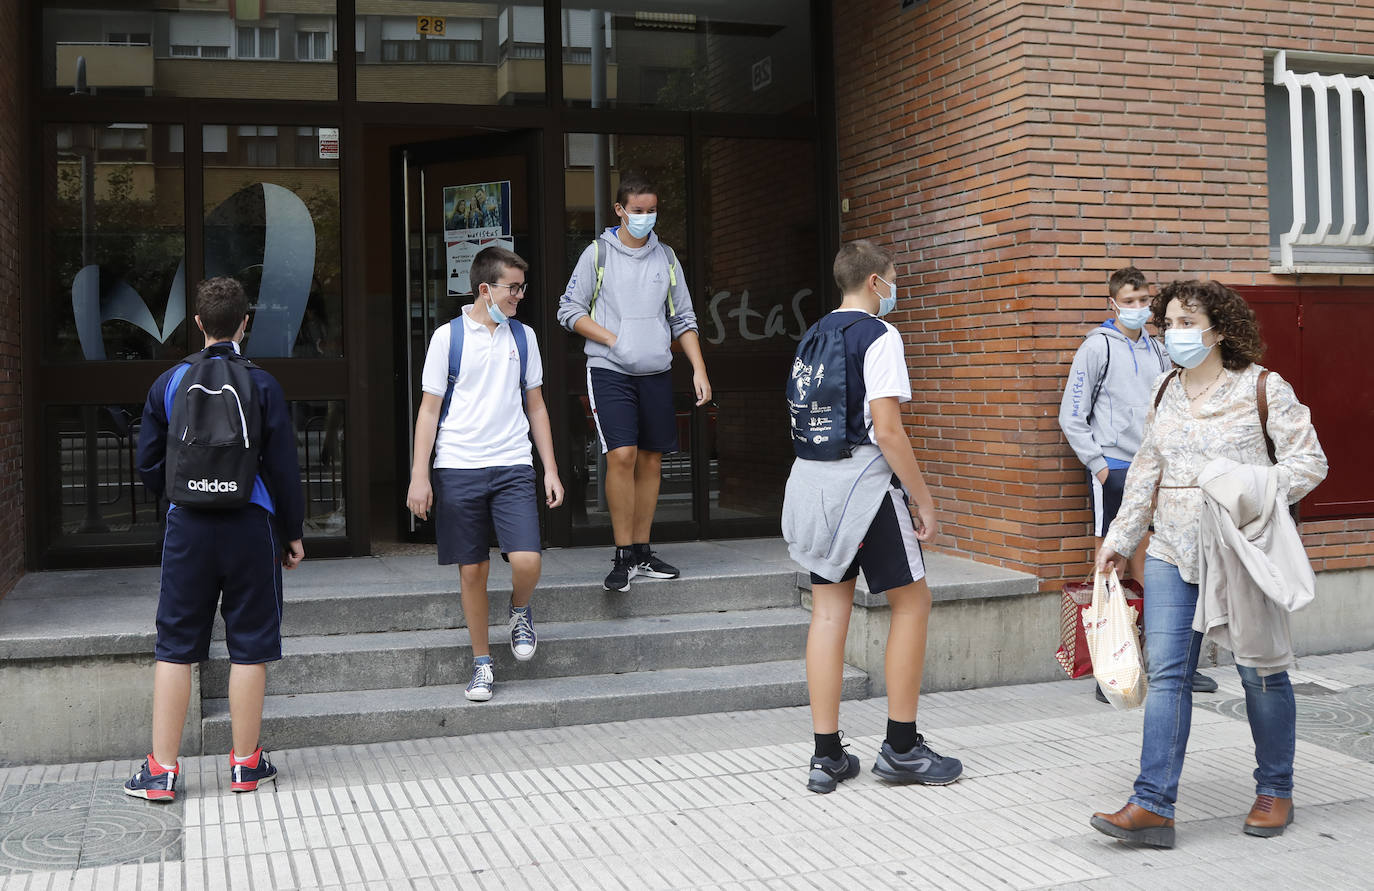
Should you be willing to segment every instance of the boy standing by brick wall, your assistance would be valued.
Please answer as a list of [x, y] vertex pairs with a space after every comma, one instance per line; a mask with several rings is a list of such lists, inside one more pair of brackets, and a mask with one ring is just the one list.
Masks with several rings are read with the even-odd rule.
[[805, 657], [815, 740], [808, 782], [809, 790], [825, 793], [859, 772], [859, 758], [843, 751], [839, 722], [844, 646], [859, 569], [873, 593], [885, 593], [892, 610], [885, 660], [889, 713], [887, 733], [872, 771], [882, 779], [900, 783], [949, 784], [962, 775], [961, 761], [936, 754], [917, 731], [916, 720], [931, 603], [919, 541], [929, 541], [938, 531], [934, 507], [902, 422], [899, 404], [912, 399], [901, 334], [881, 319], [897, 302], [896, 272], [889, 253], [862, 239], [842, 246], [834, 262], [834, 277], [844, 296], [840, 307], [817, 323], [816, 329], [844, 328], [847, 439], [851, 454], [836, 461], [796, 459], [787, 483], [781, 526], [792, 557], [812, 575], [813, 609]]

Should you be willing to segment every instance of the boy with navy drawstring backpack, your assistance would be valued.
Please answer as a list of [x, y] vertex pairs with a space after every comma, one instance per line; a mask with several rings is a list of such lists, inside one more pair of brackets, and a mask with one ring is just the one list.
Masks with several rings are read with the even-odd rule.
[[891, 625], [886, 646], [887, 732], [871, 770], [887, 782], [939, 785], [955, 782], [963, 771], [960, 760], [933, 752], [917, 729], [916, 720], [931, 602], [920, 544], [936, 535], [937, 524], [932, 497], [924, 481], [901, 418], [900, 404], [912, 398], [901, 333], [882, 319], [897, 302], [896, 270], [889, 252], [865, 240], [845, 243], [834, 260], [834, 277], [843, 295], [841, 305], [807, 331], [798, 347], [787, 389], [796, 459], [786, 485], [781, 528], [792, 558], [811, 574], [812, 618], [806, 649], [806, 668], [815, 742], [806, 788], [825, 794], [859, 773], [859, 757], [844, 751], [839, 724], [845, 641], [858, 573], [862, 570], [870, 593], [885, 595], [891, 607]]
[[278, 774], [259, 744], [267, 662], [281, 659], [282, 567], [293, 570], [302, 560], [303, 499], [294, 431], [283, 390], [273, 377], [238, 354], [248, 319], [248, 299], [239, 281], [221, 276], [203, 282], [197, 288], [195, 321], [205, 337], [205, 348], [162, 374], [151, 387], [143, 413], [137, 454], [138, 470], [146, 488], [168, 499], [156, 624], [152, 751], [123, 789], [130, 796], [163, 802], [174, 801], [179, 777], [178, 754], [192, 687], [192, 666], [207, 659], [216, 605], [224, 617], [231, 664], [229, 690], [233, 745], [229, 758], [231, 790], [248, 793]]
[[476, 300], [433, 334], [422, 373], [423, 395], [416, 422], [412, 470], [406, 505], [421, 520], [435, 509], [439, 564], [459, 564], [462, 606], [474, 653], [473, 675], [464, 692], [468, 701], [489, 701], [494, 691], [494, 672], [488, 633], [489, 541], [493, 527], [503, 555], [511, 564], [513, 587], [508, 623], [512, 654], [516, 662], [532, 660], [538, 645], [529, 602], [541, 571], [541, 546], [531, 436], [543, 466], [546, 503], [551, 509], [562, 504], [564, 491], [558, 475], [548, 415], [542, 395], [542, 365], [535, 335], [513, 317], [525, 292], [528, 264], [514, 252], [493, 245], [477, 253], [469, 272]]

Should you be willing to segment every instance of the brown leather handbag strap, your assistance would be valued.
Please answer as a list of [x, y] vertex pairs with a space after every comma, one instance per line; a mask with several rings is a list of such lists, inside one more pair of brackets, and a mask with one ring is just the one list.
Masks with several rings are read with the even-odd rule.
[[1154, 408], [1157, 410], [1163, 398], [1165, 392], [1171, 382], [1181, 371], [1176, 368], [1169, 373], [1162, 383], [1156, 393], [1154, 401]]
[[1257, 405], [1262, 431], [1265, 441], [1268, 457], [1272, 464], [1277, 464], [1276, 451], [1275, 445], [1267, 430], [1268, 409], [1267, 388], [1267, 378], [1270, 372], [1267, 368], [1258, 375], [1256, 387], [1256, 395]]

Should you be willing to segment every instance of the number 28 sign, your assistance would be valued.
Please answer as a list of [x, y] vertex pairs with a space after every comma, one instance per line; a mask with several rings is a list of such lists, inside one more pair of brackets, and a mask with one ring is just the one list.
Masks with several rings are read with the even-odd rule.
[[445, 34], [446, 25], [446, 21], [445, 17], [430, 16], [417, 16], [417, 34], [421, 35], [436, 36], [441, 36]]

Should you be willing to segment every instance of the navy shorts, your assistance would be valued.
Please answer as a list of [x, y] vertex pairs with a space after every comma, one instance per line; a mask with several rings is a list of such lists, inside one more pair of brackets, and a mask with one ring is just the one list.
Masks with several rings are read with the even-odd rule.
[[636, 376], [602, 368], [588, 367], [588, 393], [603, 453], [626, 446], [634, 446], [648, 452], [671, 453], [678, 451], [677, 423], [670, 370], [651, 375]]
[[1093, 512], [1093, 523], [1094, 535], [1099, 538], [1105, 537], [1109, 530], [1112, 522], [1119, 510], [1123, 497], [1125, 481], [1128, 473], [1128, 468], [1110, 469], [1105, 483], [1099, 482], [1095, 474], [1089, 472], [1090, 500]]
[[207, 660], [216, 605], [224, 617], [230, 661], [237, 664], [257, 664], [281, 659], [282, 551], [271, 514], [252, 504], [239, 510], [216, 511], [176, 507], [168, 512], [163, 546], [155, 657], [159, 661], [188, 664]]
[[502, 553], [541, 551], [541, 539], [538, 519], [534, 469], [529, 464], [471, 469], [439, 468], [435, 470], [436, 531], [439, 565], [473, 565], [489, 560], [490, 539], [494, 528]]
[[905, 492], [894, 479], [865, 535], [854, 561], [840, 579], [832, 581], [811, 573], [812, 584], [832, 584], [854, 580], [862, 568], [870, 592], [876, 594], [904, 586], [924, 578], [925, 574], [922, 551], [916, 535]]

